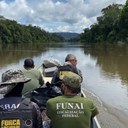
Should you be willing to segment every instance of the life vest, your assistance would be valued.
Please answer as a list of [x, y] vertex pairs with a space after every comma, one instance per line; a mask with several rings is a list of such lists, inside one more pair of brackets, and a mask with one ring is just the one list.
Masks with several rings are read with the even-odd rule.
[[61, 80], [60, 79], [68, 72], [73, 72], [77, 74], [78, 74], [77, 69], [70, 65], [65, 65], [63, 66], [59, 66], [58, 69], [57, 75], [53, 76], [52, 83], [53, 84], [56, 86], [61, 87], [61, 81], [60, 83]]
[[59, 78], [64, 77], [62, 76], [69, 72], [73, 72], [77, 74], [78, 74], [77, 69], [70, 65], [64, 65], [66, 66], [62, 66], [58, 67], [59, 77]]
[[[32, 116], [32, 105], [30, 104], [30, 100], [28, 99], [22, 99], [14, 98], [14, 100], [12, 98], [10, 102], [9, 99], [7, 98], [5, 98], [0, 100], [0, 128], [32, 128], [33, 123]], [[11, 103], [16, 103], [13, 101], [18, 100], [16, 101], [18, 104], [13, 104]], [[5, 101], [4, 102], [4, 99], [7, 100]], [[6, 102], [7, 101], [8, 99], [8, 102]], [[3, 102], [3, 107], [2, 105]], [[20, 101], [22, 102], [19, 102]], [[10, 109], [7, 109], [8, 108]], [[17, 109], [14, 109], [15, 108]]]

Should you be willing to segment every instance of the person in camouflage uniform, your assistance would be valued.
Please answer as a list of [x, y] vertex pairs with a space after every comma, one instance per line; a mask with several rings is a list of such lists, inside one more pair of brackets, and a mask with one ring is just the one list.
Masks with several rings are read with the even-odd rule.
[[0, 128], [6, 127], [13, 128], [17, 127], [18, 128], [22, 127], [23, 128], [42, 128], [42, 119], [41, 114], [39, 108], [35, 103], [30, 101], [30, 99], [26, 98], [22, 98], [22, 91], [24, 84], [31, 80], [30, 78], [26, 78], [23, 74], [21, 70], [12, 70], [12, 69], [7, 71], [2, 74], [2, 82], [0, 82], [0, 94], [3, 94], [3, 98], [0, 99]]
[[90, 128], [91, 120], [94, 116], [98, 114], [98, 112], [97, 108], [90, 99], [82, 97], [76, 94], [80, 93], [79, 92], [81, 87], [81, 77], [78, 75], [72, 72], [68, 72], [61, 78], [62, 80], [62, 84], [61, 86], [64, 94], [63, 96], [59, 96], [48, 100], [46, 106], [46, 111], [47, 115], [50, 119], [52, 128]]

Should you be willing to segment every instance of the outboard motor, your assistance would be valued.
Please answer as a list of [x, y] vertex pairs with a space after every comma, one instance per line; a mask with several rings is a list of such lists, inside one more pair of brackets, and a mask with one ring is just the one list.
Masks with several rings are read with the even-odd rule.
[[61, 63], [59, 62], [60, 61], [54, 58], [50, 58], [45, 60], [44, 60], [42, 65], [43, 67], [43, 75], [46, 77], [52, 77], [53, 74], [55, 70], [57, 70], [58, 67], [61, 66]]

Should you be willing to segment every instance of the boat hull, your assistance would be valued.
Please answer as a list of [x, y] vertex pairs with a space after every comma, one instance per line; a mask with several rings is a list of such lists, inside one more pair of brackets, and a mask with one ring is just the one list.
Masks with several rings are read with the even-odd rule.
[[[45, 82], [46, 85], [47, 81], [49, 83], [51, 83], [52, 78], [51, 75], [49, 76], [44, 75], [44, 72], [45, 70], [43, 66], [42, 65], [39, 69]], [[101, 128], [101, 127], [98, 121], [96, 115], [95, 117], [91, 119], [91, 128]], [[44, 127], [43, 125], [44, 128], [49, 128], [49, 124], [50, 122], [48, 118], [46, 118], [48, 117], [43, 117], [43, 122]], [[81, 90], [81, 96], [86, 98], [86, 96], [83, 90]], [[45, 115], [46, 116], [45, 112], [45, 108], [42, 112], [43, 114], [43, 116]], [[58, 91], [56, 95], [58, 95], [58, 96], [62, 94]], [[48, 100], [47, 98], [46, 100]], [[54, 72], [54, 71], [53, 70], [53, 72]], [[46, 86], [46, 88], [47, 88], [47, 87]], [[44, 97], [44, 96], [43, 95], [43, 97]], [[47, 120], [44, 120], [45, 119]]]

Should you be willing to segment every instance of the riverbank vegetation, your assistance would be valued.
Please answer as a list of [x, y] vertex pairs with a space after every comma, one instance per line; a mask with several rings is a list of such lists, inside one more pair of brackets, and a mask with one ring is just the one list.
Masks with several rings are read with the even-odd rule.
[[14, 21], [5, 18], [2, 16], [0, 16], [0, 44], [26, 44], [31, 44], [33, 45], [42, 43], [44, 47], [44, 45], [50, 44], [54, 45], [53, 42], [62, 42], [66, 41], [71, 42], [81, 42], [84, 44], [95, 44], [99, 43], [104, 44], [121, 44], [125, 42], [125, 44], [128, 44], [128, 0], [127, 0], [125, 4], [126, 5], [117, 4], [113, 3], [113, 4], [106, 7], [101, 10], [101, 16], [97, 17], [97, 23], [92, 24], [89, 28], [85, 28], [83, 33], [76, 35], [78, 36], [73, 37], [69, 36], [71, 37], [67, 39], [59, 33], [60, 34], [46, 32], [46, 31], [38, 26], [32, 26], [31, 24], [27, 26], [28, 25], [22, 25], [13, 20]]
[[89, 27], [91, 28], [85, 28], [83, 33], [81, 33], [80, 38], [81, 42], [85, 43], [83, 44], [90, 43], [103, 43], [107, 44], [114, 43], [128, 43], [128, 0], [127, 0], [125, 5], [115, 4], [110, 5], [107, 7], [102, 9], [101, 11], [102, 15], [99, 17], [97, 17], [97, 23], [94, 24]]
[[17, 44], [34, 43], [43, 43], [47, 45], [47, 42], [57, 42], [64, 41], [64, 38], [55, 34], [54, 34], [47, 32], [39, 27], [37, 26], [27, 25], [29, 26], [23, 25], [22, 25], [13, 20], [14, 21], [5, 18], [2, 16], [0, 16], [0, 44], [9, 44], [9, 43], [13, 44]]

